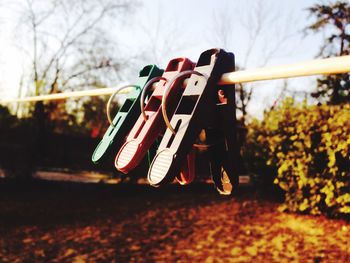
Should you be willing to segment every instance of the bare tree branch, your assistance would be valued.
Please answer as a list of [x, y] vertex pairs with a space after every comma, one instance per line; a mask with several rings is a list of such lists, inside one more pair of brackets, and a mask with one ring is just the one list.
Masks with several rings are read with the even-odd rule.
[[[236, 6], [230, 6], [220, 9], [222, 11], [214, 13], [213, 19], [214, 28], [212, 33], [215, 42], [226, 48], [231, 46], [238, 37], [234, 38], [233, 32], [239, 32], [243, 30], [247, 37], [240, 35], [239, 38], [246, 43], [245, 53], [243, 51], [243, 58], [239, 65], [240, 70], [248, 67], [252, 62], [252, 58], [256, 59], [256, 54], [260, 52], [259, 60], [255, 62], [256, 66], [264, 66], [281, 51], [288, 41], [296, 33], [289, 29], [291, 22], [291, 15], [285, 19], [285, 23], [281, 25], [280, 15], [275, 9], [270, 6], [266, 5], [266, 1], [260, 0], [254, 2], [253, 6], [249, 8], [249, 12], [244, 12], [238, 17], [232, 17], [233, 8], [239, 8]], [[248, 106], [253, 96], [254, 84], [243, 84], [236, 85], [237, 97], [237, 106], [241, 113], [243, 123], [246, 118]]]

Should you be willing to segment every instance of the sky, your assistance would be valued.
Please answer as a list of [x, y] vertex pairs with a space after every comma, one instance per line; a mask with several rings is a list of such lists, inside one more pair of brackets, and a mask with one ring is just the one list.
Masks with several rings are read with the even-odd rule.
[[[146, 56], [136, 61], [136, 68], [143, 65], [156, 63], [163, 67], [173, 57], [187, 57], [194, 61], [198, 59], [201, 52], [214, 47], [220, 47], [235, 54], [237, 66], [248, 68], [254, 68], [264, 66], [273, 66], [315, 59], [323, 40], [323, 34], [304, 33], [303, 29], [313, 21], [306, 9], [319, 1], [311, 0], [286, 0], [282, 1], [274, 0], [216, 0], [179, 0], [175, 1], [155, 0], [139, 0], [134, 12], [131, 16], [110, 28], [110, 32], [120, 44], [120, 52], [136, 56], [142, 50], [146, 52]], [[0, 25], [0, 97], [8, 98], [17, 96], [21, 73], [26, 69], [27, 62], [19, 51], [13, 38], [16, 22], [16, 16], [9, 7], [6, 12], [1, 12]], [[254, 87], [253, 98], [248, 111], [254, 116], [260, 117], [263, 109], [270, 106], [278, 97], [284, 84], [283, 80], [276, 80], [250, 84], [247, 87]], [[287, 85], [290, 92], [310, 91], [315, 85], [315, 76], [288, 80]], [[0, 0], [0, 8], [6, 8], [12, 1]], [[20, 3], [26, 0], [15, 0]], [[128, 80], [129, 74], [124, 79]]]

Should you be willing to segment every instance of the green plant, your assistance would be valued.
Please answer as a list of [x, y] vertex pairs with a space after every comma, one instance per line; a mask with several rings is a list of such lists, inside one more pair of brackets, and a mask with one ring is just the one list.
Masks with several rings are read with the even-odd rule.
[[275, 168], [277, 172], [274, 182], [280, 186], [285, 192], [285, 210], [316, 214], [322, 213], [332, 215], [343, 213], [350, 214], [350, 108], [350, 104], [332, 106], [326, 105], [318, 106], [296, 105], [292, 99], [287, 99], [280, 107], [265, 114], [264, 120], [253, 124], [254, 129], [251, 133], [250, 139], [255, 149], [256, 158], [266, 162], [266, 167]]

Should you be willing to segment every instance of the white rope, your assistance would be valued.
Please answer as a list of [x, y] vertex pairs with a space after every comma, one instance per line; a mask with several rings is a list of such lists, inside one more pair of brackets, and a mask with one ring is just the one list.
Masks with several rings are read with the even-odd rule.
[[324, 75], [344, 73], [350, 72], [350, 56], [341, 56], [339, 57], [330, 58], [324, 59], [320, 59], [298, 63], [293, 64], [270, 67], [259, 68], [255, 69], [251, 69], [229, 73], [224, 73], [219, 83], [220, 84], [229, 84], [268, 80], [286, 78], [298, 77], [316, 75]]
[[[267, 67], [227, 73], [223, 74], [219, 83], [220, 85], [240, 83], [276, 79], [298, 77], [304, 76], [337, 74], [350, 72], [350, 56], [341, 56], [332, 58], [320, 59], [298, 63], [271, 67]], [[102, 88], [102, 89], [68, 92], [30, 97], [14, 99], [10, 99], [0, 100], [0, 103], [25, 102], [56, 100], [78, 97], [108, 95], [112, 94], [119, 88]], [[128, 93], [127, 89], [122, 93]]]
[[[0, 103], [24, 102], [46, 101], [53, 100], [58, 100], [70, 98], [80, 97], [91, 96], [110, 95], [119, 90], [119, 87], [115, 88], [106, 88], [87, 90], [80, 91], [76, 91], [60, 93], [45, 95], [36, 96], [23, 98], [14, 99], [10, 99], [0, 100]], [[121, 94], [125, 94], [129, 93], [132, 88], [128, 88], [118, 93]]]

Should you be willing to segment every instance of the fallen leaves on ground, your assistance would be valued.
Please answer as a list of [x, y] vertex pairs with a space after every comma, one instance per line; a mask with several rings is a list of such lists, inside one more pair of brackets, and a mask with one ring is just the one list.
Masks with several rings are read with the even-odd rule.
[[165, 261], [202, 262], [283, 262], [350, 262], [350, 222], [320, 217], [283, 213], [278, 211], [279, 204], [273, 201], [264, 199], [260, 196], [247, 190], [236, 197], [222, 197], [216, 194], [211, 186], [204, 185], [181, 188], [172, 186], [165, 189], [152, 189], [147, 186], [139, 187], [130, 186], [123, 188], [112, 186], [62, 186], [47, 186], [43, 189], [27, 190], [23, 192], [8, 190], [0, 193], [0, 262], [26, 262], [30, 261], [41, 262], [51, 261], [62, 262], [98, 262], [102, 261], [113, 262]]

